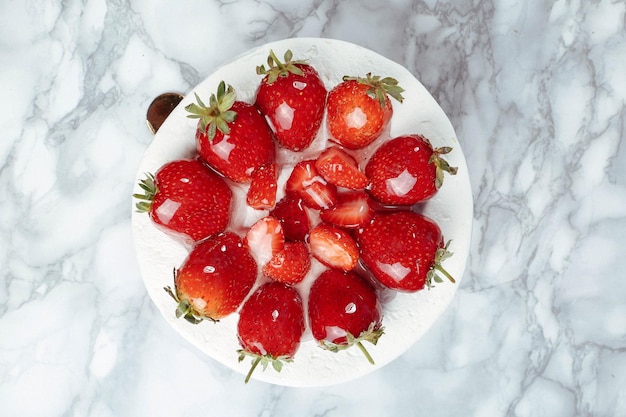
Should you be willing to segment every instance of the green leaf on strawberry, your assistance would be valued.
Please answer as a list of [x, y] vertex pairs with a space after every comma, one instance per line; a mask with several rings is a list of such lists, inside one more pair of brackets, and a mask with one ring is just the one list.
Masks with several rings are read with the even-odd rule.
[[185, 107], [185, 110], [189, 112], [188, 118], [199, 119], [199, 126], [202, 131], [206, 130], [208, 125], [208, 137], [211, 142], [214, 138], [218, 129], [224, 134], [231, 133], [228, 124], [233, 122], [237, 118], [237, 113], [231, 109], [236, 100], [236, 93], [231, 85], [226, 86], [225, 82], [222, 80], [218, 86], [217, 93], [210, 96], [209, 106], [206, 105], [196, 93], [194, 93], [197, 103], [192, 103]]
[[278, 59], [273, 50], [271, 50], [267, 60], [268, 68], [266, 69], [264, 65], [257, 66], [256, 71], [257, 75], [267, 75], [266, 83], [272, 84], [280, 77], [286, 76], [290, 73], [299, 76], [303, 75], [303, 70], [295, 64], [305, 64], [306, 62], [302, 60], [293, 61], [293, 54], [291, 50], [287, 50], [284, 55], [283, 62]]
[[366, 341], [374, 345], [376, 345], [379, 339], [384, 333], [384, 327], [377, 327], [376, 323], [371, 323], [367, 330], [363, 331], [358, 337], [354, 337], [351, 333], [347, 332], [346, 337], [346, 341], [343, 343], [333, 343], [326, 340], [318, 341], [318, 344], [325, 349], [334, 352], [338, 352], [349, 348], [353, 346], [357, 346], [371, 364], [375, 364], [373, 359], [365, 347], [361, 342]]
[[451, 241], [449, 239], [444, 247], [437, 249], [435, 253], [434, 262], [433, 267], [429, 270], [427, 274], [426, 287], [430, 290], [433, 286], [432, 282], [439, 283], [445, 282], [440, 276], [439, 273], [443, 275], [452, 283], [456, 283], [454, 277], [445, 270], [442, 265], [443, 261], [451, 257], [454, 254], [448, 250]]

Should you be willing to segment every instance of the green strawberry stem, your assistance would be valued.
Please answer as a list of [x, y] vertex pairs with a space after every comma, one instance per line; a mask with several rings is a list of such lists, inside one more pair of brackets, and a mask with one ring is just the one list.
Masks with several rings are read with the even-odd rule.
[[228, 134], [230, 130], [229, 124], [236, 120], [237, 112], [230, 110], [236, 101], [236, 93], [231, 85], [226, 86], [225, 82], [222, 80], [218, 86], [217, 93], [210, 96], [210, 102], [208, 106], [203, 102], [196, 93], [195, 96], [197, 103], [191, 103], [184, 108], [189, 113], [186, 117], [194, 119], [199, 119], [199, 126], [202, 131], [206, 131], [209, 141], [213, 140], [218, 130], [224, 134]]
[[432, 288], [433, 282], [439, 283], [443, 282], [443, 281], [436, 272], [443, 274], [451, 283], [456, 283], [456, 280], [445, 270], [441, 264], [445, 260], [452, 256], [454, 254], [448, 250], [451, 240], [448, 240], [444, 246], [436, 250], [435, 254], [434, 261], [432, 268], [428, 271], [427, 276], [426, 285], [428, 289]]
[[[180, 299], [169, 286], [163, 288], [177, 303], [175, 314], [176, 318], [182, 317], [190, 323], [193, 324], [197, 324], [204, 320], [203, 318], [198, 316], [197, 312], [196, 312], [188, 301], [184, 299]], [[215, 322], [218, 320], [210, 319]]]
[[158, 191], [155, 181], [154, 175], [150, 173], [145, 173], [146, 178], [139, 181], [139, 186], [144, 192], [143, 194], [137, 193], [133, 194], [133, 197], [138, 200], [141, 200], [136, 203], [136, 208], [138, 212], [146, 213], [150, 211], [154, 197]]
[[297, 60], [293, 61], [293, 54], [291, 50], [287, 50], [284, 55], [283, 62], [275, 55], [274, 51], [270, 49], [270, 53], [267, 60], [268, 68], [266, 69], [264, 65], [257, 66], [256, 71], [257, 75], [266, 75], [267, 79], [266, 80], [267, 84], [272, 84], [280, 77], [285, 77], [290, 73], [296, 75], [303, 75], [302, 70], [295, 64], [305, 64], [305, 61]]
[[293, 358], [287, 355], [283, 355], [275, 357], [271, 354], [267, 354], [263, 355], [255, 353], [242, 349], [241, 349], [236, 352], [239, 354], [238, 361], [239, 362], [243, 361], [247, 355], [252, 357], [252, 364], [247, 374], [245, 379], [245, 383], [248, 383], [255, 369], [261, 364], [264, 371], [270, 363], [273, 369], [277, 372], [281, 372], [284, 362], [292, 362]]
[[259, 364], [261, 362], [262, 358], [261, 356], [257, 356], [257, 357], [253, 359], [252, 364], [245, 378], [244, 383], [248, 383], [254, 371]]
[[346, 341], [343, 343], [335, 343], [324, 340], [319, 341], [319, 345], [323, 348], [331, 351], [335, 353], [349, 348], [355, 345], [359, 348], [370, 364], [375, 364], [373, 359], [361, 341], [367, 341], [375, 345], [376, 345], [379, 339], [384, 333], [384, 327], [376, 327], [379, 325], [375, 322], [371, 322], [366, 330], [362, 331], [359, 337], [354, 337], [349, 331], [346, 336]]
[[429, 159], [429, 163], [433, 163], [436, 168], [436, 176], [435, 183], [436, 189], [440, 189], [443, 184], [444, 178], [444, 171], [451, 175], [456, 175], [458, 168], [450, 166], [448, 162], [441, 157], [441, 155], [447, 154], [452, 151], [452, 147], [441, 147], [439, 148], [433, 149], [433, 153]]
[[358, 341], [357, 340], [356, 345], [361, 351], [365, 356], [370, 364], [374, 365], [375, 364], [373, 359], [367, 350], [361, 342], [362, 341]]
[[456, 283], [456, 280], [439, 264], [435, 264], [434, 267], [437, 271], [441, 273], [452, 283]]
[[379, 101], [382, 108], [385, 108], [387, 95], [392, 97], [399, 102], [402, 103], [404, 99], [402, 94], [405, 90], [401, 87], [399, 85], [397, 80], [391, 77], [380, 78], [380, 76], [374, 75], [370, 72], [364, 77], [357, 77], [345, 76], [341, 79], [345, 81], [352, 80], [370, 87], [367, 92], [368, 96]]

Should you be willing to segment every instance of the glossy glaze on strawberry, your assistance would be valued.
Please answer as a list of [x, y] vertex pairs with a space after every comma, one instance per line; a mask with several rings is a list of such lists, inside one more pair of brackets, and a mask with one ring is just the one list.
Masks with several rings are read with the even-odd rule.
[[375, 212], [374, 209], [375, 204], [364, 190], [339, 193], [337, 197], [337, 203], [332, 207], [320, 211], [320, 217], [325, 222], [341, 228], [350, 229], [356, 229], [367, 225], [373, 217]]
[[138, 211], [147, 212], [154, 223], [160, 227], [167, 233], [188, 243], [196, 242], [224, 231], [229, 222], [232, 197], [232, 193], [229, 187], [223, 179], [197, 159], [175, 160], [165, 164], [153, 175], [148, 174], [146, 178], [139, 183], [144, 193], [134, 195]]
[[375, 152], [366, 165], [365, 172], [370, 180], [370, 186], [369, 191], [373, 198], [384, 204], [391, 205], [412, 205], [432, 198], [443, 184], [444, 171], [452, 175], [456, 174], [456, 168], [450, 166], [441, 156], [451, 151], [450, 147], [445, 147], [434, 149], [428, 140], [420, 135], [406, 135], [389, 140], [380, 146]]
[[450, 279], [454, 281], [441, 266], [441, 262], [450, 255], [444, 243], [444, 238], [439, 227], [432, 219], [412, 211], [398, 211], [376, 214], [370, 224], [358, 230], [356, 237], [360, 249], [361, 259], [374, 278], [387, 288], [407, 292], [414, 292], [420, 290], [436, 281], [440, 281], [436, 274], [441, 273]]
[[276, 164], [274, 163], [268, 165], [264, 165], [257, 168], [252, 172], [251, 177], [250, 187], [247, 192], [246, 197], [247, 205], [258, 210], [267, 210], [272, 209], [275, 205], [278, 188], [277, 187], [277, 181], [278, 169]]
[[315, 138], [323, 120], [327, 91], [316, 70], [305, 62], [292, 60], [292, 52], [287, 50], [282, 63], [271, 50], [268, 59], [268, 69], [264, 65], [257, 67], [257, 73], [265, 75], [259, 86], [256, 97], [256, 104], [266, 116], [279, 144], [292, 151], [301, 151], [307, 148]]
[[311, 224], [309, 216], [305, 208], [304, 202], [297, 196], [286, 195], [277, 203], [272, 211], [270, 211], [270, 215], [278, 220], [282, 227], [285, 239], [289, 241], [304, 241], [311, 228]]
[[286, 183], [285, 187], [287, 194], [301, 199], [306, 206], [317, 210], [330, 208], [336, 203], [337, 195], [337, 187], [321, 176], [316, 167], [316, 160], [305, 160], [297, 163], [294, 167]]
[[401, 93], [405, 91], [400, 87], [395, 79], [387, 77], [383, 78], [368, 73], [365, 77], [354, 77], [344, 76], [343, 81], [334, 87], [329, 93], [327, 99], [327, 118], [328, 130], [332, 138], [337, 142], [349, 149], [360, 149], [368, 145], [378, 138], [387, 126], [393, 114], [393, 109], [389, 96], [390, 95], [400, 102], [404, 101]]
[[321, 273], [312, 284], [309, 295], [308, 308], [309, 323], [314, 338], [319, 342], [321, 346], [332, 351], [342, 350], [354, 345], [358, 346], [372, 364], [373, 360], [367, 352], [361, 342], [366, 341], [376, 344], [383, 332], [382, 325], [382, 309], [374, 289], [371, 285], [355, 273], [330, 269]]
[[178, 270], [175, 271], [174, 290], [166, 287], [166, 291], [177, 301], [176, 316], [182, 317], [195, 324], [203, 319], [218, 320], [236, 311], [251, 290], [257, 278], [257, 265], [248, 250], [236, 234], [227, 232], [201, 242], [193, 248]]
[[255, 106], [241, 101], [237, 101], [235, 92], [232, 86], [225, 87], [225, 82], [221, 82], [216, 93], [211, 95], [209, 105], [205, 105], [201, 99], [196, 95], [197, 103], [188, 105], [186, 109], [189, 113], [188, 117], [199, 119], [196, 134], [196, 145], [198, 154], [211, 166], [226, 177], [238, 183], [247, 183], [251, 181], [252, 173], [260, 167], [273, 164], [275, 160], [275, 146], [272, 134], [263, 116]]
[[360, 171], [357, 160], [352, 155], [336, 146], [332, 146], [322, 151], [315, 162], [316, 169], [322, 177], [330, 183], [336, 186], [355, 190], [359, 189], [363, 189], [368, 186], [369, 181], [365, 174]]
[[277, 252], [263, 267], [263, 274], [271, 279], [289, 284], [296, 284], [302, 281], [310, 270], [311, 264], [311, 257], [308, 249], [305, 243], [300, 241], [285, 242], [283, 249]]
[[258, 288], [246, 301], [240, 311], [237, 329], [238, 338], [242, 348], [239, 352], [239, 361], [243, 360], [248, 356], [252, 356], [252, 365], [246, 379], [247, 383], [257, 366], [261, 363], [264, 369], [270, 363], [277, 372], [281, 370], [283, 363], [291, 361], [299, 348], [301, 339], [305, 329], [304, 313], [301, 297], [295, 289], [281, 282], [271, 281]]
[[346, 271], [352, 270], [357, 264], [359, 257], [359, 250], [356, 243], [350, 234], [339, 228], [324, 223], [320, 223], [313, 228], [308, 237], [308, 243], [312, 255], [322, 263], [329, 267]]

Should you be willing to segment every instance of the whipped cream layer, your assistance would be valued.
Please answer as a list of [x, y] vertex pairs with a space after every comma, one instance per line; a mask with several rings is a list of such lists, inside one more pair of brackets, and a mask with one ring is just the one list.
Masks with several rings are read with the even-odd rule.
[[[418, 211], [434, 219], [440, 227], [446, 240], [451, 240], [449, 250], [455, 254], [444, 262], [444, 266], [457, 280], [456, 285], [445, 281], [431, 289], [408, 294], [382, 289], [384, 334], [376, 346], [365, 344], [377, 364], [371, 365], [357, 348], [334, 353], [320, 348], [307, 330], [293, 362], [285, 365], [279, 374], [270, 368], [263, 372], [259, 368], [253, 375], [253, 379], [289, 386], [324, 386], [351, 380], [383, 366], [402, 354], [432, 326], [450, 303], [461, 281], [469, 250], [473, 210], [472, 197], [465, 158], [452, 126], [442, 109], [418, 80], [404, 67], [365, 48], [342, 41], [313, 38], [297, 38], [270, 43], [254, 49], [218, 69], [190, 92], [170, 115], [156, 134], [138, 169], [136, 183], [148, 172], [154, 172], [167, 161], [194, 156], [196, 120], [188, 118], [184, 107], [195, 101], [194, 94], [206, 99], [216, 91], [219, 82], [223, 80], [235, 88], [239, 100], [253, 103], [257, 87], [263, 77], [255, 73], [256, 66], [265, 63], [271, 48], [280, 58], [290, 48], [296, 59], [306, 60], [315, 67], [328, 91], [340, 82], [343, 75], [362, 76], [369, 72], [377, 75], [394, 77], [405, 90], [403, 104], [392, 100], [394, 112], [390, 125], [380, 138], [358, 153], [364, 162], [380, 144], [391, 138], [406, 134], [422, 134], [430, 140], [434, 147], [450, 146], [454, 149], [445, 157], [450, 164], [459, 168], [456, 176], [447, 175], [442, 188], [434, 198], [416, 207]], [[135, 212], [133, 207], [132, 222], [138, 259], [145, 284], [150, 296], [167, 321], [185, 338], [214, 359], [245, 375], [250, 367], [249, 359], [238, 363], [236, 327], [238, 318], [236, 313], [216, 323], [206, 321], [195, 326], [174, 316], [175, 303], [162, 288], [173, 285], [172, 268], [179, 267], [189, 250], [152, 225], [148, 215]], [[328, 135], [324, 122], [315, 140], [304, 152], [295, 153], [278, 147], [277, 161], [283, 168], [279, 181], [278, 200], [284, 195], [283, 186], [294, 164], [305, 159], [313, 159], [328, 146]], [[246, 185], [230, 183], [234, 196], [233, 210], [229, 229], [243, 236], [246, 229], [269, 212], [249, 208], [245, 203]], [[306, 298], [311, 281], [325, 268], [314, 259], [312, 269], [299, 287], [306, 305]]]

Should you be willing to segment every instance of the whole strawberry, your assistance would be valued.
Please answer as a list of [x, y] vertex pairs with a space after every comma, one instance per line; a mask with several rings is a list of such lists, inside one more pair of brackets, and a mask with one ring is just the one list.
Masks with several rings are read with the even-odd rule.
[[147, 212], [152, 220], [167, 233], [189, 243], [196, 242], [224, 231], [230, 219], [232, 193], [229, 187], [223, 179], [197, 159], [186, 159], [168, 162], [156, 171], [155, 175], [149, 174], [139, 184], [144, 194], [137, 193], [133, 195], [137, 200], [136, 207], [139, 212]]
[[287, 50], [284, 55], [284, 62], [280, 61], [271, 50], [268, 59], [268, 68], [262, 65], [257, 68], [257, 74], [265, 75], [261, 82], [256, 95], [256, 104], [267, 117], [279, 144], [292, 151], [301, 151], [305, 149], [311, 144], [320, 128], [323, 116], [327, 91], [316, 70], [311, 66], [302, 61], [292, 61], [293, 55], [291, 51]]
[[427, 200], [435, 195], [444, 182], [444, 172], [454, 175], [458, 169], [450, 166], [441, 156], [450, 152], [450, 147], [433, 148], [429, 141], [421, 135], [407, 135], [392, 139], [379, 147], [372, 156], [366, 165], [365, 172], [370, 181], [370, 193], [373, 198], [386, 205], [410, 205]]
[[368, 73], [365, 78], [344, 76], [342, 81], [329, 92], [327, 99], [327, 123], [330, 135], [337, 142], [349, 149], [360, 149], [370, 144], [381, 134], [388, 124], [393, 114], [393, 109], [389, 96], [400, 102], [404, 101], [402, 94], [404, 90], [399, 86], [397, 80], [389, 77], [383, 78]]
[[303, 307], [300, 295], [295, 289], [283, 283], [276, 281], [271, 281], [258, 288], [243, 305], [240, 311], [239, 320], [237, 328], [239, 341], [242, 349], [238, 351], [240, 363], [247, 355], [253, 358], [252, 365], [245, 380], [247, 384], [256, 367], [261, 364], [264, 370], [270, 362], [274, 369], [279, 372], [282, 368], [283, 362], [291, 362], [300, 344], [305, 327]]
[[426, 286], [430, 287], [433, 281], [438, 282], [443, 281], [436, 273], [441, 273], [451, 281], [456, 282], [441, 266], [441, 262], [452, 254], [447, 250], [441, 230], [435, 222], [426, 216], [410, 211], [397, 211], [376, 214], [370, 223], [358, 231], [356, 236], [361, 252], [361, 260], [372, 274], [382, 285], [395, 290], [407, 292], [414, 292], [422, 289]]
[[208, 106], [196, 95], [197, 103], [190, 104], [185, 108], [189, 113], [188, 117], [199, 119], [196, 134], [196, 145], [199, 155], [216, 170], [226, 177], [238, 183], [247, 183], [251, 181], [251, 175], [257, 168], [275, 163], [275, 147], [271, 131], [264, 118], [255, 106], [241, 101], [237, 101], [235, 92], [231, 85], [227, 86], [223, 81], [218, 85], [217, 94], [212, 94]]
[[320, 346], [335, 352], [356, 345], [364, 354], [370, 363], [375, 363], [361, 342], [366, 341], [375, 344], [383, 333], [381, 308], [374, 287], [353, 272], [344, 272], [334, 269], [330, 269], [321, 273], [312, 284], [310, 291], [308, 305], [308, 314], [311, 331], [315, 339], [319, 342]]
[[256, 281], [257, 273], [257, 267], [256, 263], [240, 239], [236, 234], [227, 232], [201, 242], [193, 248], [179, 269], [175, 271], [174, 290], [169, 287], [164, 288], [177, 301], [176, 317], [183, 317], [191, 323], [197, 323], [205, 319], [216, 321], [236, 311], [250, 291]]

